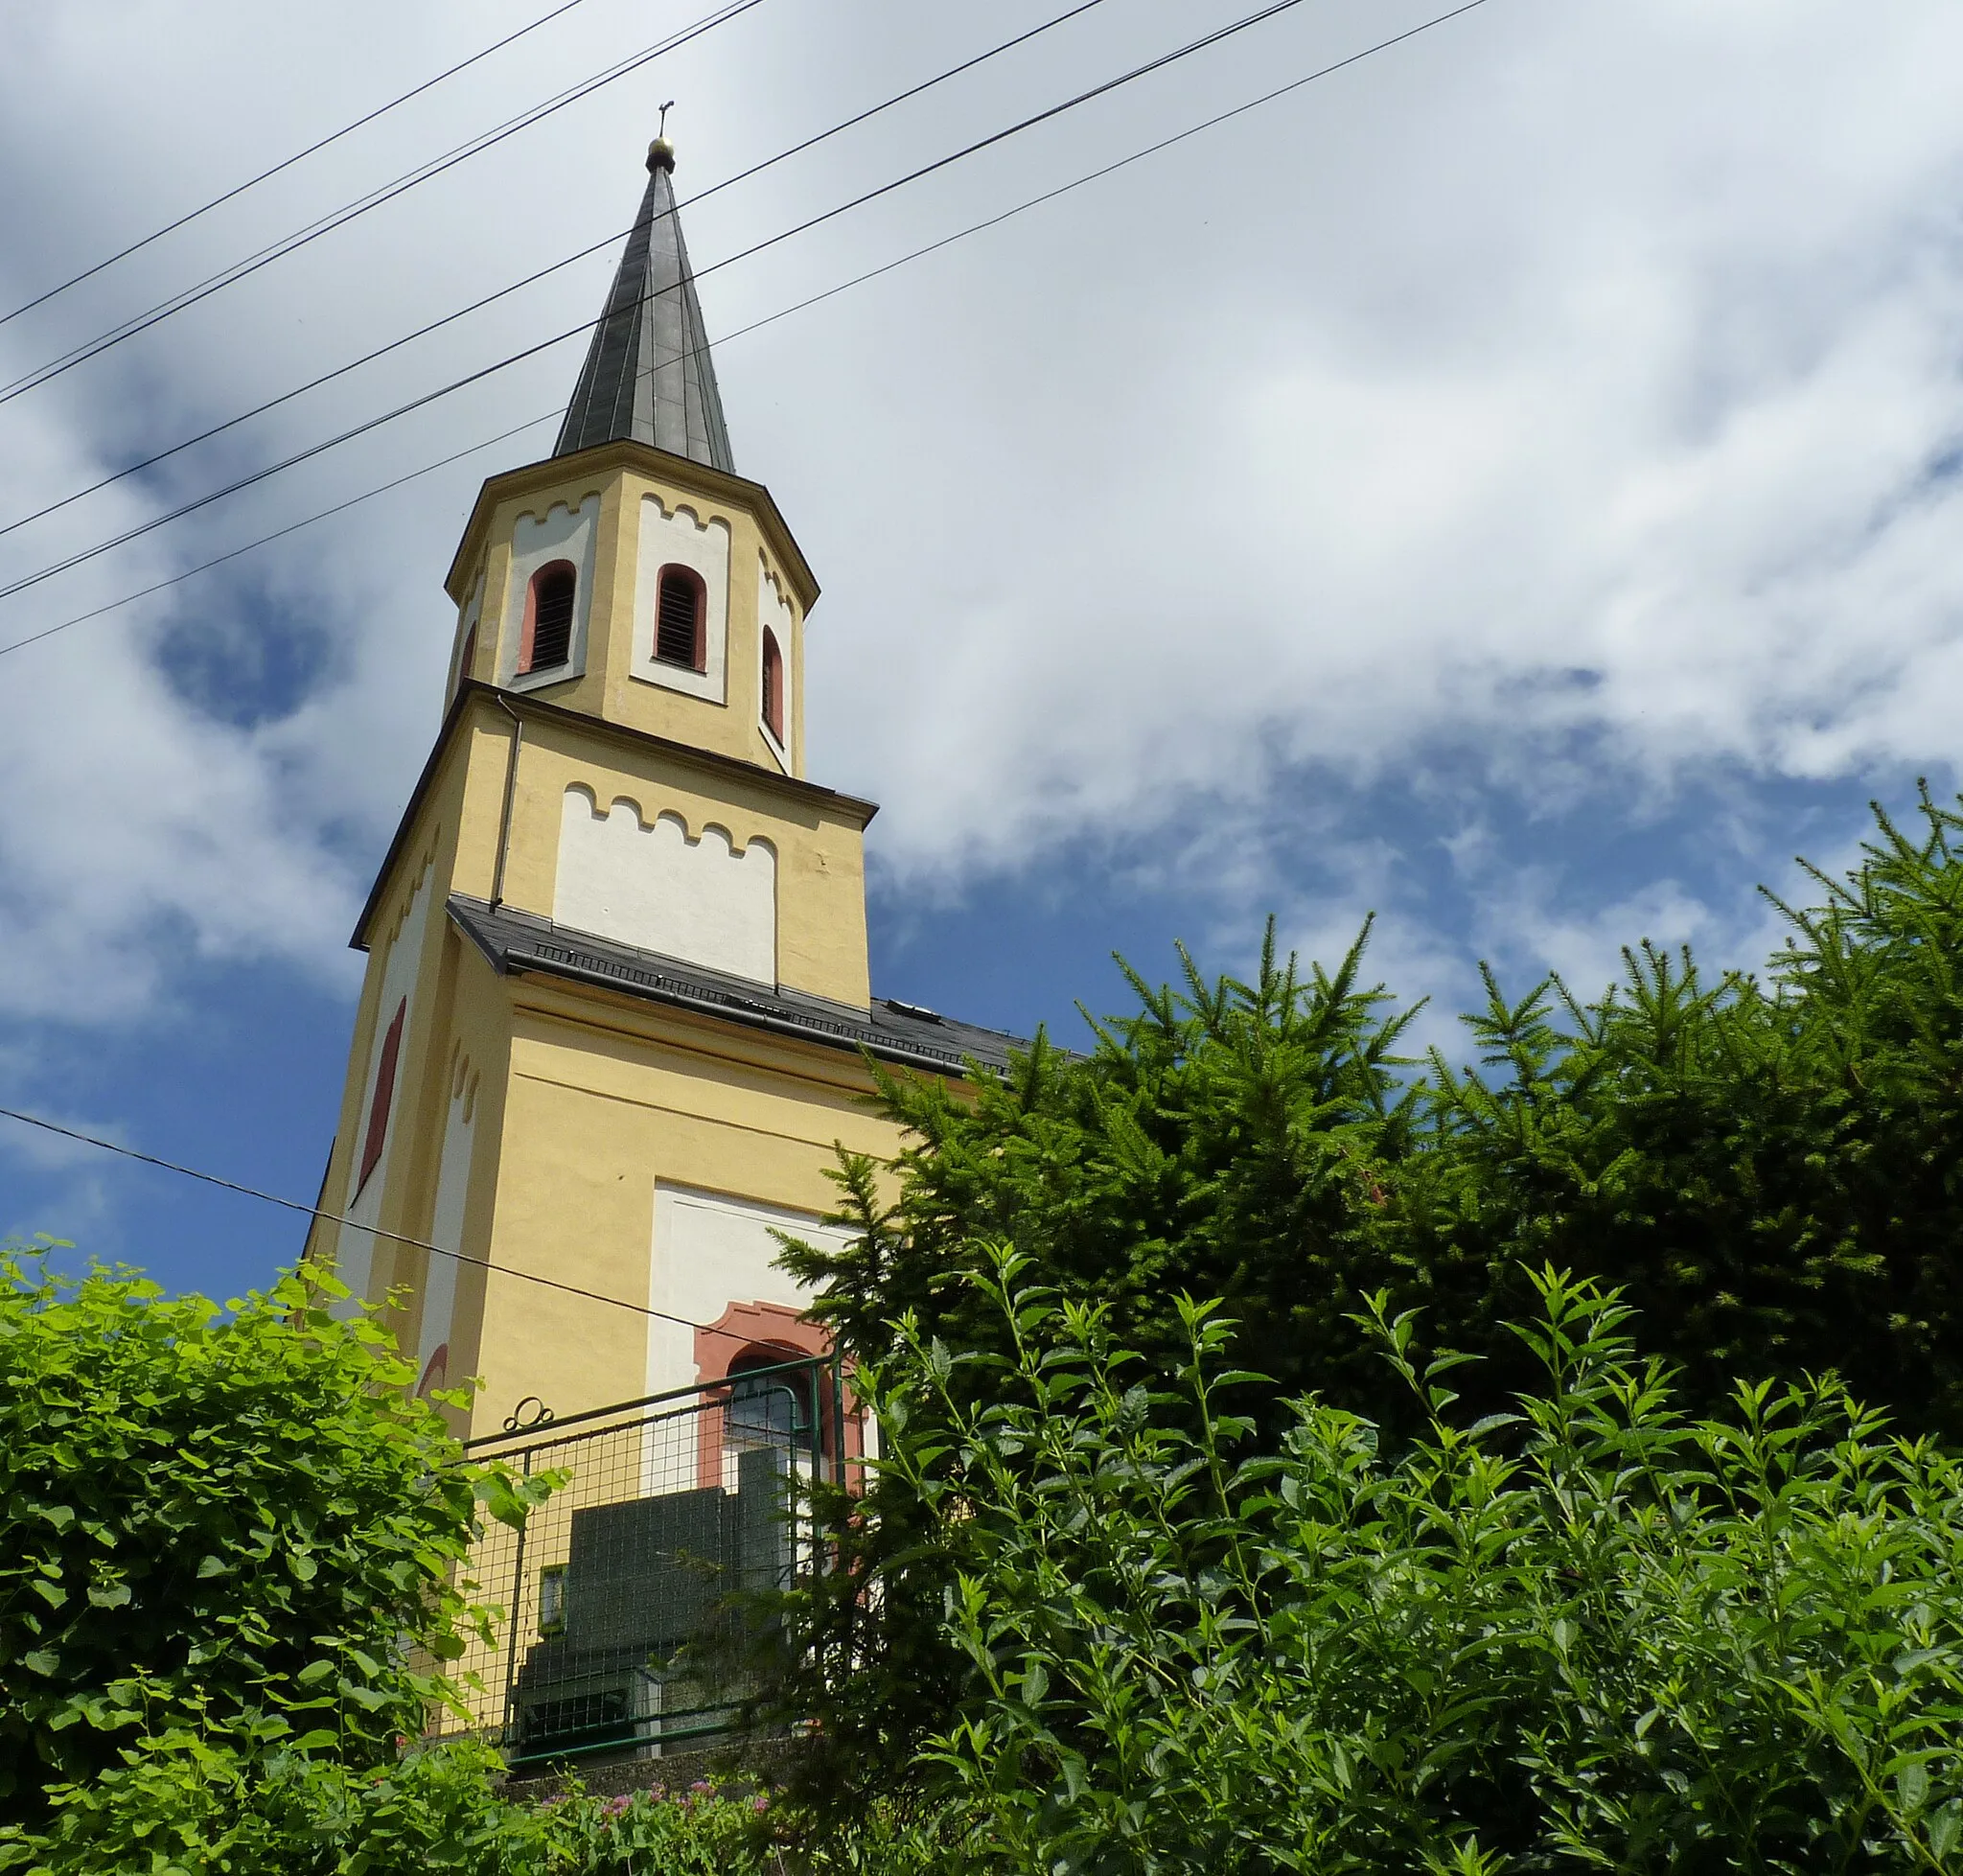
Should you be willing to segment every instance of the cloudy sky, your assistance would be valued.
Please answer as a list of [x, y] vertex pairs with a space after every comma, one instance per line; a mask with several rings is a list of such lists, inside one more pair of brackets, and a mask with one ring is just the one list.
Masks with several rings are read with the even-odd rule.
[[[1692, 941], [1712, 963], [1756, 963], [1773, 936], [1757, 885], [1790, 886], [1795, 853], [1844, 866], [1874, 797], [1905, 807], [1921, 774], [1952, 790], [1963, 683], [1963, 14], [1951, 0], [1495, 0], [1065, 196], [751, 332], [754, 323], [1443, 12], [1449, 0], [1305, 0], [1226, 42], [744, 260], [722, 260], [1239, 16], [1255, 0], [1099, 0], [1074, 19], [911, 103], [682, 210], [720, 371], [739, 469], [771, 485], [826, 588], [810, 646], [811, 772], [876, 800], [872, 932], [879, 989], [1018, 1031], [1121, 1001], [1111, 950], [1164, 974], [1179, 938], [1218, 970], [1245, 964], [1268, 912], [1305, 951], [1329, 957], [1376, 911], [1375, 967], [1447, 1040], [1484, 957], [1522, 988], [1547, 967], [1598, 985], [1630, 940]], [[0, 1100], [305, 1199], [328, 1152], [358, 970], [346, 933], [436, 724], [451, 618], [439, 583], [480, 477], [549, 449], [542, 425], [144, 599], [0, 656]], [[902, 0], [760, 0], [738, 16], [0, 406], [0, 527], [625, 228], [657, 107], [671, 97], [683, 199], [1064, 10], [1065, 0], [962, 9]], [[0, 312], [15, 307], [548, 11], [550, 0], [348, 0], [334, 9], [104, 0], [12, 12], [0, 80]], [[515, 44], [0, 329], [6, 384], [703, 17], [710, 0], [583, 0]], [[611, 246], [377, 362], [0, 538], [7, 587], [594, 314], [613, 263]], [[575, 339], [0, 600], [8, 646], [563, 406], [582, 349]], [[183, 1285], [234, 1292], [294, 1254], [299, 1221], [0, 1123], [0, 1232], [49, 1232]]]

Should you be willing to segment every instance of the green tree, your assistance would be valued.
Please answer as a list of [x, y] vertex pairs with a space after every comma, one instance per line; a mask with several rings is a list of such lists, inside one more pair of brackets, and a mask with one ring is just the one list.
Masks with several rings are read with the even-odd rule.
[[1548, 1258], [1623, 1285], [1696, 1399], [1718, 1400], [1735, 1373], [1792, 1376], [1832, 1367], [1907, 1424], [1963, 1438], [1963, 1357], [1955, 1277], [1963, 1198], [1963, 868], [1953, 843], [1963, 821], [1924, 795], [1914, 834], [1876, 808], [1876, 836], [1844, 882], [1813, 870], [1822, 903], [1783, 912], [1790, 935], [1762, 980], [1734, 974], [1706, 982], [1688, 952], [1674, 958], [1645, 944], [1628, 952], [1625, 982], [1590, 1005], [1551, 980], [1511, 1005], [1489, 973], [1489, 1007], [1468, 1020], [1482, 1059], [1462, 1073], [1435, 1054], [1420, 1091], [1424, 1122], [1397, 1171], [1390, 1239], [1409, 1275], [1397, 1294], [1434, 1309], [1440, 1333], [1493, 1358], [1492, 1387], [1518, 1382], [1518, 1355], [1493, 1328], [1518, 1301], [1518, 1261]]
[[[1910, 1430], [1963, 1437], [1963, 1340], [1955, 1269], [1963, 1230], [1963, 817], [1924, 796], [1912, 832], [1876, 809], [1876, 833], [1847, 880], [1813, 873], [1820, 904], [1786, 909], [1789, 938], [1762, 977], [1704, 974], [1691, 956], [1632, 945], [1623, 980], [1590, 1002], [1552, 979], [1513, 999], [1489, 972], [1487, 1007], [1466, 1018], [1475, 1063], [1399, 1055], [1408, 1018], [1363, 973], [1366, 933], [1333, 972], [1278, 958], [1271, 931], [1251, 979], [1208, 982], [1182, 952], [1182, 987], [1155, 990], [1133, 971], [1134, 1011], [1095, 1024], [1093, 1048], [1074, 1056], [1040, 1039], [1002, 1076], [980, 1075], [971, 1099], [920, 1079], [881, 1075], [880, 1101], [909, 1134], [889, 1201], [878, 1167], [848, 1159], [840, 1173], [854, 1240], [838, 1253], [794, 1244], [784, 1254], [855, 1358], [878, 1367], [909, 1317], [925, 1339], [984, 1357], [1009, 1355], [1005, 1325], [971, 1282], [984, 1241], [1007, 1241], [1061, 1297], [1104, 1308], [1112, 1333], [1161, 1372], [1182, 1359], [1181, 1293], [1221, 1298], [1237, 1365], [1265, 1377], [1230, 1394], [1272, 1448], [1291, 1425], [1286, 1401], [1307, 1392], [1404, 1438], [1423, 1424], [1353, 1319], [1358, 1297], [1381, 1291], [1441, 1345], [1481, 1357], [1464, 1384], [1474, 1413], [1503, 1411], [1536, 1373], [1511, 1325], [1534, 1301], [1521, 1272], [1549, 1262], [1620, 1286], [1693, 1411], [1722, 1407], [1738, 1374], [1795, 1380], [1831, 1370]], [[961, 1674], [940, 1622], [949, 1581], [937, 1525], [891, 1476], [860, 1498], [829, 1505], [845, 1568], [793, 1609], [789, 1704], [819, 1702], [829, 1718], [814, 1785], [849, 1795], [859, 1766], [889, 1763], [948, 1711]], [[1012, 1390], [1016, 1371], [972, 1365], [951, 1386]], [[820, 1670], [847, 1656], [860, 1666], [849, 1681]]]
[[1176, 1359], [1182, 1337], [1174, 1298], [1181, 1289], [1218, 1296], [1240, 1322], [1239, 1354], [1287, 1390], [1313, 1383], [1338, 1392], [1384, 1393], [1345, 1313], [1384, 1268], [1382, 1214], [1393, 1165], [1409, 1153], [1421, 1107], [1396, 1049], [1411, 1016], [1388, 1013], [1389, 992], [1361, 979], [1368, 929], [1334, 972], [1278, 958], [1271, 923], [1254, 979], [1207, 982], [1182, 948], [1184, 990], [1155, 989], [1120, 961], [1140, 1005], [1134, 1013], [1095, 1022], [1092, 1053], [1074, 1056], [1039, 1038], [1004, 1075], [979, 1074], [970, 1092], [950, 1092], [941, 1082], [874, 1070], [881, 1105], [906, 1132], [896, 1202], [883, 1206], [876, 1165], [848, 1155], [839, 1174], [855, 1240], [837, 1252], [790, 1243], [784, 1263], [821, 1291], [816, 1309], [858, 1358], [876, 1360], [891, 1344], [894, 1323], [911, 1310], [928, 1332], [964, 1350], [993, 1346], [1002, 1329], [958, 1277], [985, 1239], [1010, 1240], [1064, 1293], [1106, 1302], [1131, 1343], [1146, 1355]]

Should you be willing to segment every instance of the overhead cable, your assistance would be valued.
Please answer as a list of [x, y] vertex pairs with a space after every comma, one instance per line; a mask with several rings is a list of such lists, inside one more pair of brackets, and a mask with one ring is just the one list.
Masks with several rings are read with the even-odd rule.
[[135, 1149], [20, 1110], [0, 1106], [0, 1116], [69, 1140], [323, 1221], [359, 1231], [492, 1273], [509, 1276], [522, 1281], [706, 1334], [721, 1335], [747, 1342], [754, 1338], [741, 1332], [727, 1330], [516, 1266], [477, 1257], [400, 1233], [358, 1222], [337, 1214]]
[[[1304, 0], [1271, 0], [1268, 6], [928, 163], [695, 271], [698, 280], [776, 245], [1161, 70], [1294, 9]], [[431, 404], [567, 340], [588, 334], [598, 321], [589, 320], [516, 352], [112, 537], [0, 587], [0, 599], [8, 598]]]
[[88, 360], [350, 221], [442, 174], [582, 98], [762, 4], [764, 0], [729, 0], [723, 7], [618, 64], [386, 184], [278, 243], [250, 256], [0, 387], [2, 405]]
[[[1106, 176], [1483, 6], [1488, 0], [1466, 0], [1464, 4], [1410, 29], [1287, 82], [1066, 182], [704, 343], [687, 357], [697, 357], [825, 301]], [[531, 428], [559, 420], [562, 413], [555, 407], [520, 425], [259, 538], [212, 560], [0, 647], [1, 657], [119, 609], [223, 564]]]
[[[357, 370], [627, 238], [631, 227], [613, 232], [554, 263], [288, 391], [127, 466], [0, 527], [0, 538], [115, 483]], [[1103, 0], [1081, 1], [1043, 23], [939, 73], [701, 191], [676, 204], [678, 212], [716, 195], [1024, 44], [1101, 4]]]
[[565, 0], [551, 11], [245, 180], [199, 205], [0, 316], [2, 326], [114, 266], [180, 228], [350, 135], [583, 4], [583, 0]]
[[12, 653], [179, 584], [404, 485], [549, 422], [558, 423], [563, 413], [555, 408], [381, 484], [363, 490], [343, 500], [166, 578], [12, 642], [0, 644], [0, 657]]

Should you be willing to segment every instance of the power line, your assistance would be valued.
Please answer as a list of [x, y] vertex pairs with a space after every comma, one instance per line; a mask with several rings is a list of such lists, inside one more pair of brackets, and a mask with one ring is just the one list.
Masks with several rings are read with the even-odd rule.
[[548, 422], [557, 422], [562, 414], [556, 408], [381, 484], [366, 489], [350, 498], [165, 579], [12, 642], [0, 644], [0, 657], [12, 653], [179, 584], [313, 524], [326, 520]]
[[283, 240], [63, 354], [0, 388], [0, 405], [12, 401], [213, 294], [473, 156], [668, 52], [675, 50], [761, 4], [763, 0], [728, 0], [728, 4], [615, 66], [404, 175]]
[[556, 336], [331, 436], [88, 548], [0, 588], [0, 600], [15, 594], [305, 462], [552, 347], [589, 330], [589, 323]]
[[[889, 181], [696, 271], [698, 280], [791, 239], [1119, 89], [1296, 8], [1304, 0], [1271, 0], [1269, 4], [1238, 19]], [[504, 358], [115, 536], [0, 587], [0, 599], [8, 598], [428, 405], [571, 338], [589, 333], [597, 321], [587, 321]]]
[[[991, 216], [704, 343], [689, 356], [704, 354], [836, 296], [1097, 180], [1457, 18], [1486, 4], [1488, 0], [1465, 0], [1465, 4], [1277, 87]], [[441, 468], [561, 416], [556, 407], [507, 430], [342, 501], [191, 568], [17, 640], [0, 645], [1, 657], [164, 590]]]
[[[704, 1333], [747, 1340], [737, 1333], [623, 1299], [370, 1225], [360, 1225], [338, 1215], [104, 1140], [19, 1110], [0, 1106], [1, 1117], [305, 1216], [371, 1234], [434, 1255]], [[1410, 29], [1283, 84], [1076, 178], [725, 336], [720, 344], [811, 306], [1109, 174], [1478, 9], [1487, 0], [1466, 0], [1464, 4]], [[349, 499], [169, 580], [1, 649], [0, 656], [209, 568], [540, 424], [557, 415], [556, 411], [542, 414], [514, 428]]]
[[736, 1331], [726, 1330], [518, 1267], [476, 1257], [374, 1225], [361, 1224], [342, 1216], [111, 1142], [19, 1110], [0, 1106], [0, 1116], [149, 1166], [342, 1227], [360, 1231], [493, 1273], [500, 1274], [707, 1334], [749, 1342], [753, 1338]]
[[765, 316], [696, 349], [706, 354], [711, 344], [720, 346], [827, 300], [1064, 196], [1281, 98], [1486, 5], [1488, 0], [1465, 0], [1461, 6], [1289, 81], [1042, 193]]
[[546, 13], [247, 179], [173, 220], [90, 266], [0, 316], [1, 326], [55, 298], [180, 228], [342, 139], [547, 24], [581, 4], [584, 0], [566, 0]]
[[[463, 318], [614, 243], [633, 232], [631, 227], [611, 234], [556, 262], [260, 405], [117, 471], [41, 508], [0, 526], [0, 538], [131, 475], [356, 370]], [[1103, 0], [1079, 0], [1076, 5], [1035, 27], [1004, 41], [701, 191], [677, 205], [679, 212], [756, 175], [1043, 35], [1101, 4]]]

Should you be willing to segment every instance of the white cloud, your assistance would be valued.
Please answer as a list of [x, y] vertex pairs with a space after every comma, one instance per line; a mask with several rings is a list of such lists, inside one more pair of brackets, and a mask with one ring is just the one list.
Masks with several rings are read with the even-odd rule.
[[[722, 353], [740, 467], [772, 483], [828, 587], [812, 638], [815, 770], [887, 803], [875, 833], [885, 875], [929, 886], [1090, 843], [1213, 855], [1230, 911], [1260, 891], [1278, 775], [1326, 772], [1352, 787], [1450, 756], [1468, 788], [1601, 798], [1611, 815], [1717, 763], [1758, 777], [1842, 777], [1874, 763], [1951, 763], [1963, 683], [1962, 117], [1953, 109], [1963, 14], [1942, 0], [1853, 11], [1815, 0], [1612, 9], [1496, 0], [1462, 22]], [[0, 932], [17, 964], [0, 990], [7, 1012], [122, 1018], [166, 995], [160, 941], [334, 970], [354, 904], [433, 729], [450, 621], [438, 583], [473, 485], [513, 446], [269, 552], [265, 588], [325, 636], [323, 676], [289, 714], [232, 723], [171, 684], [154, 659], [160, 621], [235, 623], [247, 588], [209, 581], [0, 661]], [[755, 15], [42, 392], [12, 404], [0, 492], [8, 516], [611, 231], [631, 216], [650, 101], [679, 95], [685, 193], [1047, 11], [988, 19], [872, 0], [816, 10], [775, 0]], [[0, 73], [0, 152], [14, 177], [5, 291], [27, 292], [525, 17], [529, 7], [351, 4], [328, 15], [130, 0], [33, 13]], [[704, 286], [711, 326], [723, 331], [1423, 15], [1350, 0], [1287, 21]], [[17, 368], [681, 21], [593, 0], [510, 58], [41, 313], [0, 329], [0, 364]], [[700, 265], [1234, 12], [1118, 0], [973, 82], [705, 204], [687, 220]], [[204, 518], [0, 606], [0, 639], [52, 621], [563, 399], [577, 359], [566, 350]], [[225, 462], [254, 463], [591, 313], [603, 259], [227, 445]], [[1593, 983], [1611, 931], [1718, 932], [1695, 892], [1655, 882], [1610, 909], [1522, 910], [1512, 942]], [[223, 471], [208, 458], [0, 541], [0, 576], [152, 514]], [[1441, 984], [1463, 976], [1420, 907], [1390, 909], [1379, 954]], [[1311, 936], [1367, 901], [1364, 882], [1290, 917]], [[1370, 849], [1370, 830], [1330, 825], [1330, 848]]]

